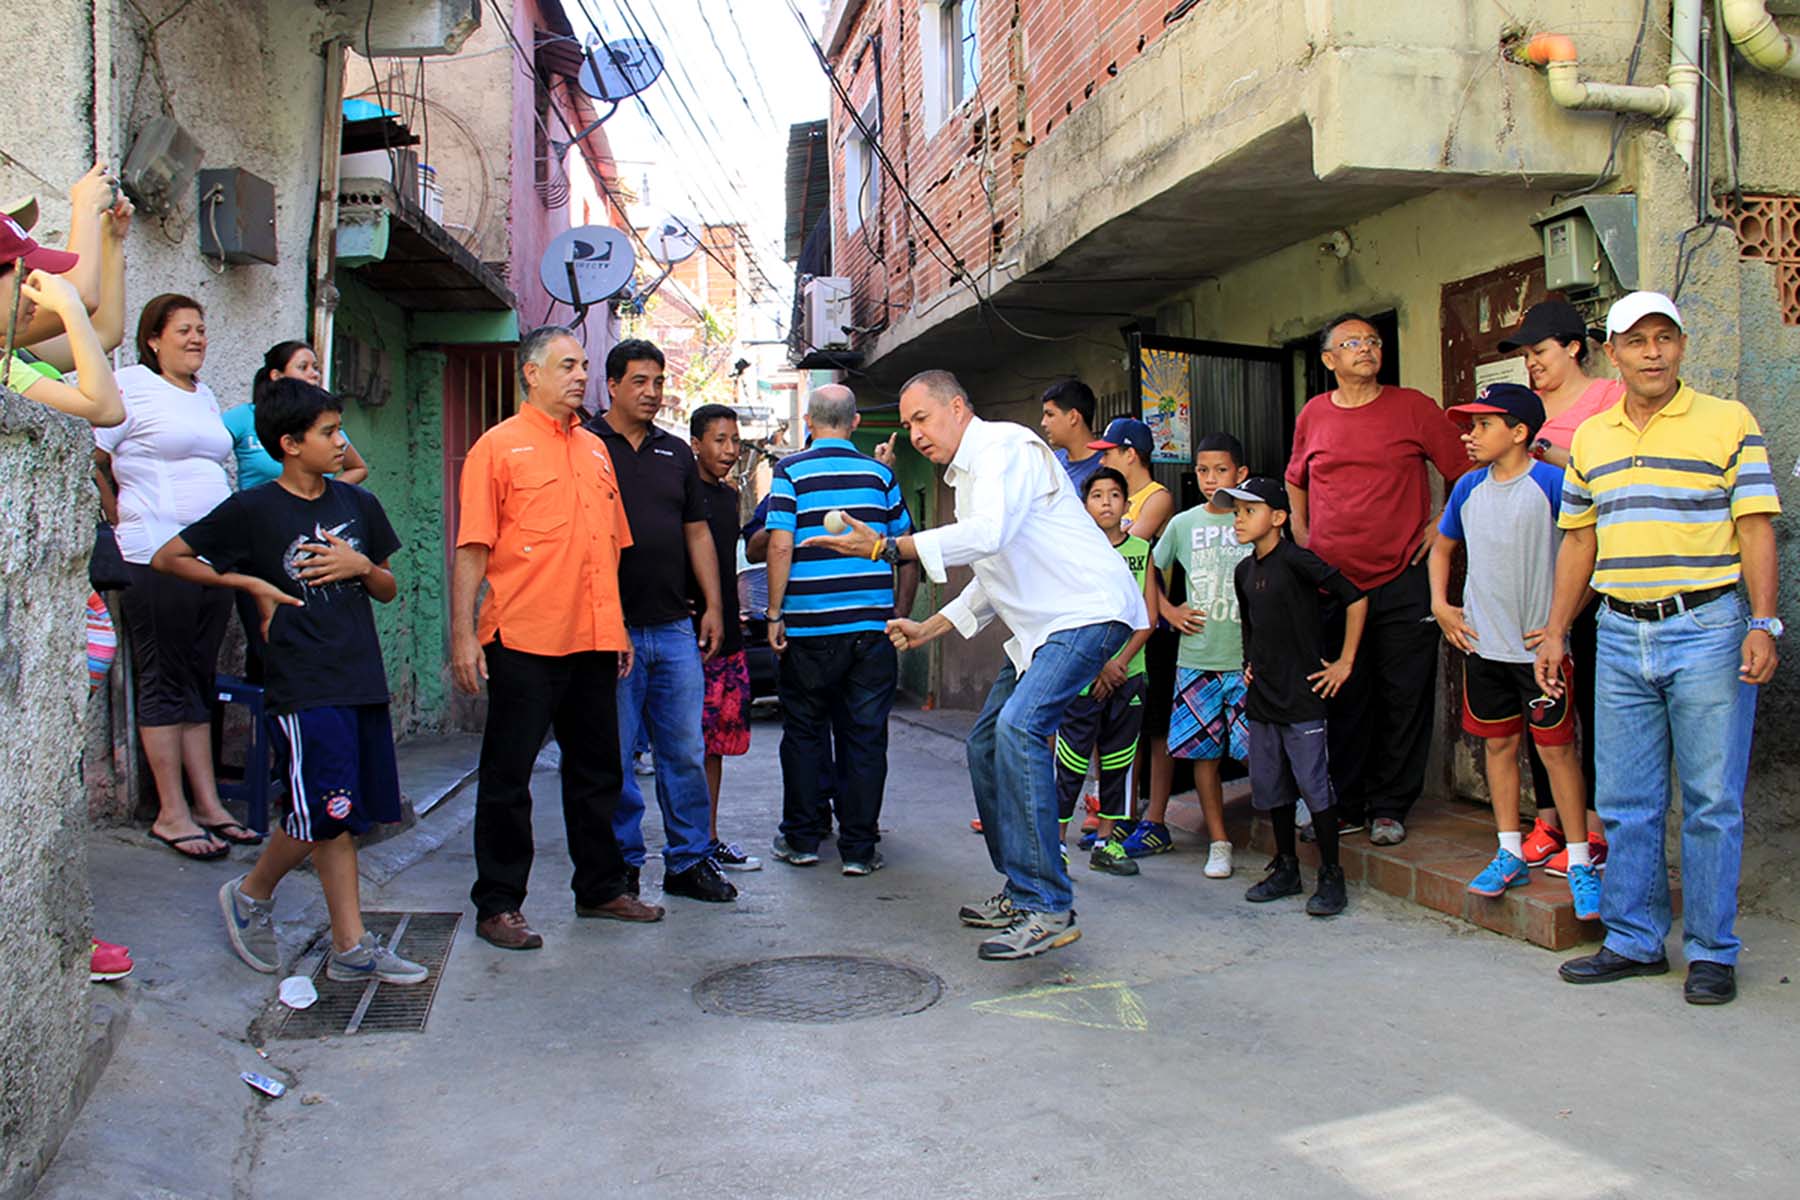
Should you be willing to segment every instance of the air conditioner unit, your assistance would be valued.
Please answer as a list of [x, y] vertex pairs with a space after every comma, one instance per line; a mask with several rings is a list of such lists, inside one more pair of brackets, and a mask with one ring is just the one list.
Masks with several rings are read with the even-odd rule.
[[852, 324], [851, 281], [846, 276], [811, 277], [803, 283], [804, 318], [803, 335], [808, 344], [815, 349], [848, 348], [850, 338], [845, 328]]

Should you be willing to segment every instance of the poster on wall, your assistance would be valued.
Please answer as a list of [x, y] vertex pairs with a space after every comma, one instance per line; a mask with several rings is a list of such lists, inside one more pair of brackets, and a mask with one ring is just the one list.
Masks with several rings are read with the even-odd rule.
[[1142, 419], [1149, 426], [1152, 437], [1152, 461], [1158, 463], [1187, 463], [1189, 459], [1191, 404], [1190, 357], [1184, 353], [1139, 346]]

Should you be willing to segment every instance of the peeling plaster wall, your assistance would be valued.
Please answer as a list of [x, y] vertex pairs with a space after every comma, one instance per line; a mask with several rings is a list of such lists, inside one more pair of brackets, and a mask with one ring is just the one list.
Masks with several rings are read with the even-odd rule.
[[87, 426], [0, 389], [0, 495], [7, 498], [10, 519], [0, 526], [0, 778], [0, 908], [8, 917], [0, 929], [0, 1198], [27, 1194], [66, 1130], [67, 1103], [85, 1046], [89, 902], [85, 845], [86, 807], [80, 772], [86, 680], [83, 602], [88, 592], [86, 562], [91, 543], [87, 473], [91, 436]]

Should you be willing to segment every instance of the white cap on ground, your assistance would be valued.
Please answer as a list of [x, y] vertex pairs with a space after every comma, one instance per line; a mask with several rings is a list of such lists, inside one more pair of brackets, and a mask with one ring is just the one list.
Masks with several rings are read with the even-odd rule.
[[1671, 299], [1662, 293], [1651, 291], [1639, 291], [1627, 294], [1615, 303], [1609, 311], [1606, 324], [1606, 333], [1609, 340], [1615, 335], [1627, 331], [1645, 317], [1660, 314], [1668, 318], [1685, 331], [1685, 327], [1679, 311]]

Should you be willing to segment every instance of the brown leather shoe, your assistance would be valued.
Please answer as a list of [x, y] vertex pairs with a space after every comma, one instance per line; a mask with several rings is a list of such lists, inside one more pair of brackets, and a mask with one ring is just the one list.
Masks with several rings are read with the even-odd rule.
[[528, 950], [541, 948], [544, 944], [541, 936], [530, 928], [521, 911], [514, 910], [495, 915], [479, 922], [476, 927], [477, 936], [499, 948], [509, 950]]
[[580, 918], [595, 918], [644, 923], [660, 921], [666, 912], [663, 907], [645, 903], [628, 891], [601, 905], [588, 906], [576, 903], [576, 915]]

